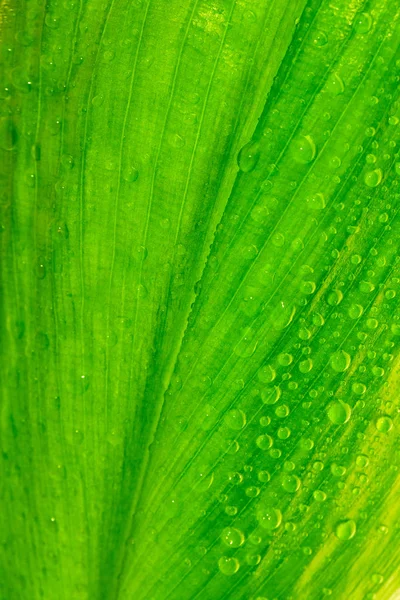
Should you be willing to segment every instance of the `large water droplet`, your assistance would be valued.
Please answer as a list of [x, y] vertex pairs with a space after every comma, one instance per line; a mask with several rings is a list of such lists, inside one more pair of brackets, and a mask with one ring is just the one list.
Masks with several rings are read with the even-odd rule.
[[376, 187], [381, 183], [383, 178], [383, 174], [381, 169], [376, 169], [374, 170], [366, 173], [364, 179], [365, 184], [369, 187]]
[[241, 430], [246, 424], [246, 417], [245, 413], [241, 410], [237, 409], [229, 410], [224, 417], [224, 421], [229, 428], [235, 430]]
[[331, 357], [331, 365], [333, 369], [337, 372], [342, 372], [346, 371], [349, 367], [351, 363], [351, 358], [349, 354], [342, 350], [335, 352]]
[[295, 161], [304, 164], [310, 163], [311, 161], [315, 159], [316, 153], [316, 146], [311, 136], [307, 135], [301, 137], [297, 140], [293, 142], [292, 150], [292, 154]]
[[308, 208], [312, 210], [320, 210], [324, 209], [326, 205], [324, 195], [321, 193], [316, 193], [306, 199], [306, 203]]
[[351, 519], [347, 519], [339, 522], [336, 526], [335, 531], [336, 536], [341, 540], [345, 541], [349, 540], [355, 536], [356, 530], [356, 525], [355, 521]]
[[367, 13], [363, 12], [356, 15], [355, 19], [353, 24], [355, 32], [359, 34], [364, 34], [369, 32], [372, 26], [372, 20], [371, 16]]
[[234, 557], [230, 557], [222, 556], [218, 562], [218, 566], [221, 573], [228, 576], [234, 575], [240, 568], [240, 564], [238, 560]]
[[259, 158], [259, 154], [258, 145], [252, 142], [250, 142], [243, 147], [240, 151], [237, 158], [239, 168], [242, 172], [247, 173], [253, 171], [257, 164]]
[[282, 521], [282, 514], [280, 510], [276, 508], [272, 507], [261, 508], [258, 512], [257, 517], [260, 526], [267, 530], [271, 531], [277, 529], [280, 525]]
[[376, 426], [377, 430], [383, 433], [387, 433], [392, 429], [393, 425], [392, 419], [387, 416], [383, 416], [378, 418], [376, 422]]
[[327, 91], [331, 94], [335, 96], [336, 96], [343, 93], [345, 88], [343, 81], [340, 76], [336, 73], [335, 73], [328, 79], [326, 87]]
[[348, 404], [344, 402], [339, 400], [332, 403], [328, 408], [327, 414], [331, 422], [337, 425], [340, 425], [348, 422], [351, 416], [351, 408]]
[[261, 435], [257, 437], [256, 443], [258, 447], [262, 450], [267, 450], [271, 448], [273, 444], [273, 440], [271, 436], [270, 436], [266, 434], [265, 435]]
[[221, 538], [224, 544], [228, 546], [233, 548], [237, 548], [241, 546], [245, 540], [244, 534], [238, 529], [230, 527], [226, 527], [221, 534]]

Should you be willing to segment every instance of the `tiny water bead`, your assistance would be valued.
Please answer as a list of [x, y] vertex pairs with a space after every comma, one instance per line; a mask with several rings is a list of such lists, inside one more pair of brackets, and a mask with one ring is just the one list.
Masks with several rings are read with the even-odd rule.
[[393, 425], [392, 419], [388, 416], [382, 416], [377, 419], [376, 424], [376, 428], [379, 432], [383, 433], [387, 433], [392, 429]]
[[263, 383], [269, 383], [273, 381], [274, 380], [276, 376], [276, 372], [272, 366], [268, 365], [266, 365], [259, 369], [257, 373], [257, 378]]
[[267, 530], [272, 531], [278, 528], [282, 521], [282, 515], [281, 511], [277, 508], [268, 506], [263, 508], [259, 509], [257, 516], [258, 521], [261, 527]]
[[218, 562], [218, 566], [221, 573], [225, 575], [229, 576], [233, 575], [239, 571], [240, 565], [239, 561], [235, 557], [230, 557], [222, 556]]
[[352, 389], [353, 393], [360, 396], [365, 394], [365, 393], [367, 389], [365, 385], [359, 382], [356, 382], [352, 384]]
[[261, 450], [267, 450], [271, 448], [273, 444], [273, 440], [271, 436], [265, 434], [257, 437], [256, 444]]
[[351, 519], [347, 519], [341, 521], [337, 524], [335, 529], [335, 533], [338, 539], [345, 541], [352, 539], [355, 535], [357, 529], [355, 521]]
[[250, 142], [243, 147], [239, 152], [237, 161], [239, 168], [242, 172], [247, 173], [253, 171], [256, 166], [259, 159], [259, 152], [257, 144]]
[[234, 409], [227, 412], [224, 417], [224, 421], [227, 426], [231, 429], [239, 431], [246, 425], [246, 417], [245, 413], [241, 410], [237, 409]]
[[356, 462], [357, 466], [361, 468], [366, 468], [369, 464], [369, 460], [368, 456], [364, 455], [359, 455], [358, 457], [357, 455]]
[[334, 73], [328, 80], [326, 86], [327, 92], [334, 96], [335, 96], [339, 95], [343, 93], [345, 88], [343, 81], [340, 76], [336, 73]]
[[316, 31], [313, 37], [313, 42], [314, 46], [318, 47], [322, 47], [326, 45], [328, 41], [327, 35], [322, 31]]
[[348, 404], [344, 402], [339, 400], [332, 403], [328, 408], [327, 413], [328, 417], [333, 424], [340, 425], [344, 424], [350, 420], [351, 416], [351, 408]]
[[305, 374], [311, 371], [313, 367], [313, 362], [311, 359], [307, 359], [305, 360], [300, 362], [299, 365], [299, 371], [304, 374]]
[[281, 390], [279, 386], [275, 386], [272, 388], [266, 388], [261, 391], [261, 398], [263, 403], [269, 405], [275, 404], [279, 399], [281, 395]]
[[285, 367], [290, 365], [292, 363], [293, 359], [292, 355], [291, 355], [287, 353], [281, 353], [278, 357], [278, 361], [280, 365]]
[[335, 352], [331, 357], [330, 363], [333, 370], [339, 373], [346, 371], [349, 367], [351, 363], [351, 358], [349, 354], [342, 350], [338, 350], [340, 351]]
[[316, 146], [314, 141], [310, 135], [306, 135], [301, 137], [293, 143], [292, 150], [292, 155], [295, 161], [302, 164], [307, 164], [311, 162], [315, 159], [316, 155]]
[[376, 169], [372, 171], [370, 171], [365, 174], [364, 181], [367, 186], [372, 188], [377, 187], [381, 183], [383, 178], [383, 174], [381, 169]]
[[222, 540], [225, 545], [234, 548], [238, 548], [244, 543], [245, 539], [243, 532], [235, 528], [228, 527], [223, 530], [221, 537]]
[[285, 491], [292, 493], [294, 493], [299, 490], [301, 483], [300, 479], [295, 475], [285, 475], [282, 480], [282, 486]]
[[362, 315], [364, 310], [361, 304], [352, 304], [349, 309], [348, 314], [350, 318], [354, 320], [360, 318]]
[[131, 183], [136, 182], [139, 176], [139, 171], [134, 167], [128, 167], [123, 173], [123, 178], [126, 182]]
[[270, 481], [271, 477], [269, 472], [265, 470], [263, 470], [258, 473], [258, 478], [261, 483], [267, 483]]
[[320, 502], [321, 502], [325, 501], [327, 497], [326, 493], [321, 490], [315, 490], [313, 493], [313, 497], [315, 501]]
[[372, 24], [372, 20], [371, 16], [367, 13], [363, 12], [356, 15], [354, 21], [353, 25], [354, 27], [354, 31], [358, 34], [363, 34], [367, 33], [371, 30]]
[[320, 210], [324, 209], [326, 205], [324, 196], [321, 192], [314, 194], [306, 199], [306, 203], [307, 207], [311, 210]]

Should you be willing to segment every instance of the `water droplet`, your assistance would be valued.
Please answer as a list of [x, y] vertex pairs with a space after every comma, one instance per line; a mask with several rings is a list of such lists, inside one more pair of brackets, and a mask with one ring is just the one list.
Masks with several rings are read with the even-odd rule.
[[373, 188], [378, 186], [382, 181], [383, 177], [383, 174], [381, 169], [376, 169], [374, 170], [366, 173], [364, 179], [365, 184], [369, 187]]
[[258, 145], [252, 142], [250, 142], [243, 147], [239, 152], [237, 161], [239, 168], [242, 172], [247, 173], [253, 171], [256, 166], [259, 159], [259, 154]]
[[337, 538], [343, 541], [349, 540], [353, 538], [356, 533], [356, 525], [355, 521], [351, 519], [347, 519], [339, 522], [336, 526], [335, 531]]
[[275, 387], [263, 389], [261, 392], [261, 398], [263, 403], [269, 405], [275, 404], [279, 399], [281, 395], [281, 390], [279, 386], [273, 386]]
[[299, 478], [295, 475], [285, 475], [282, 480], [282, 487], [287, 491], [291, 493], [295, 493], [300, 488], [301, 482]]
[[321, 193], [317, 193], [307, 198], [306, 201], [307, 207], [311, 210], [320, 210], [324, 209], [326, 205], [324, 195]]
[[305, 360], [300, 362], [299, 365], [299, 369], [301, 373], [307, 373], [311, 371], [313, 367], [313, 363], [311, 359], [307, 359]]
[[326, 493], [320, 490], [315, 490], [313, 493], [313, 495], [314, 499], [318, 502], [322, 502], [326, 500], [327, 496]]
[[291, 434], [291, 432], [289, 428], [287, 427], [280, 427], [278, 430], [278, 438], [284, 440], [289, 438]]
[[367, 467], [369, 463], [369, 459], [368, 456], [364, 455], [359, 455], [358, 457], [357, 455], [356, 462], [357, 466], [361, 468], [365, 468]]
[[330, 292], [327, 298], [327, 301], [330, 306], [336, 306], [340, 304], [343, 299], [343, 293], [339, 290], [332, 290], [334, 291]]
[[328, 41], [328, 39], [326, 35], [323, 31], [316, 31], [313, 38], [313, 44], [317, 47], [322, 47], [326, 45]]
[[294, 306], [287, 303], [281, 300], [272, 312], [271, 317], [272, 326], [275, 330], [280, 331], [286, 328], [292, 321], [294, 317], [296, 310]]
[[350, 318], [354, 320], [360, 318], [362, 315], [364, 310], [362, 306], [358, 304], [352, 304], [348, 312]]
[[234, 557], [230, 557], [222, 556], [218, 562], [218, 566], [221, 573], [228, 576], [234, 575], [240, 569], [240, 564], [238, 560]]
[[333, 95], [337, 96], [343, 93], [345, 88], [343, 81], [340, 76], [336, 73], [331, 76], [331, 77], [328, 81], [326, 87], [327, 91]]
[[342, 372], [346, 371], [349, 367], [351, 363], [351, 358], [349, 354], [343, 350], [339, 350], [332, 355], [330, 362], [333, 369], [337, 372]]
[[242, 338], [236, 345], [234, 348], [234, 353], [241, 358], [247, 358], [251, 357], [254, 353], [256, 349], [258, 342], [254, 337], [253, 331], [250, 328], [246, 329]]
[[257, 514], [257, 518], [260, 526], [267, 530], [271, 531], [277, 529], [280, 525], [282, 521], [282, 514], [280, 510], [276, 508], [272, 507], [264, 507], [259, 510]]
[[278, 361], [281, 366], [288, 366], [292, 363], [293, 359], [292, 355], [291, 355], [287, 353], [281, 353], [278, 357]]
[[258, 478], [260, 482], [265, 483], [269, 482], [271, 478], [269, 471], [263, 470], [258, 473]]
[[269, 449], [273, 446], [273, 441], [272, 437], [266, 434], [257, 437], [256, 443], [259, 448], [264, 451]]
[[272, 366], [268, 365], [264, 366], [258, 370], [257, 375], [258, 379], [263, 383], [268, 383], [272, 382], [275, 378], [276, 377], [276, 373]]
[[[249, 566], [255, 566], [259, 564], [261, 560], [261, 556], [258, 554], [252, 555], [254, 554], [249, 554], [247, 555], [246, 556], [246, 561]], [[260, 600], [260, 596], [259, 598], [258, 596], [256, 600]]]
[[226, 527], [221, 534], [221, 538], [224, 544], [228, 546], [233, 548], [237, 548], [241, 546], [245, 540], [244, 534], [238, 529], [230, 527]]
[[337, 425], [342, 425], [349, 421], [351, 416], [351, 407], [346, 403], [340, 400], [332, 403], [328, 408], [327, 413], [329, 418], [331, 422]]
[[376, 422], [376, 426], [377, 430], [383, 433], [387, 433], [392, 429], [393, 425], [392, 419], [387, 416], [383, 416], [378, 418]]
[[288, 406], [284, 404], [280, 405], [282, 406], [278, 406], [275, 410], [275, 413], [277, 417], [281, 418], [285, 418], [290, 414], [290, 410]]
[[359, 382], [355, 382], [352, 386], [352, 391], [357, 395], [362, 395], [366, 392], [366, 388], [367, 389], [365, 385]]
[[246, 424], [246, 417], [245, 413], [241, 410], [237, 409], [234, 409], [227, 412], [224, 417], [224, 421], [229, 428], [235, 430], [241, 430]]
[[316, 155], [316, 146], [311, 136], [307, 135], [301, 137], [293, 143], [292, 150], [292, 154], [295, 161], [303, 164], [307, 164], [314, 160]]
[[301, 284], [301, 292], [305, 294], [306, 295], [310, 295], [314, 293], [316, 289], [316, 285], [315, 282], [311, 281], [303, 281]]
[[359, 34], [364, 34], [369, 32], [372, 26], [372, 20], [371, 16], [367, 13], [363, 12], [365, 13], [360, 13], [356, 15], [355, 19], [353, 24], [355, 32]]

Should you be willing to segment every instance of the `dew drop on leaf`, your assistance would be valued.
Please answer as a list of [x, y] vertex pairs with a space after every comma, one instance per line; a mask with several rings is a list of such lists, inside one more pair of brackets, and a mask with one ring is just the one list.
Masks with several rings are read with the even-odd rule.
[[393, 425], [392, 419], [390, 417], [386, 416], [382, 416], [377, 419], [376, 424], [376, 429], [382, 433], [387, 433], [392, 429]]
[[271, 383], [275, 378], [276, 377], [276, 373], [273, 367], [269, 365], [267, 365], [262, 367], [258, 370], [257, 375], [258, 379], [263, 383]]
[[355, 521], [351, 519], [347, 519], [339, 522], [336, 526], [335, 531], [337, 538], [343, 541], [347, 541], [354, 537], [356, 533], [356, 525]]
[[245, 540], [244, 534], [238, 529], [230, 527], [226, 527], [221, 534], [221, 538], [224, 544], [228, 546], [233, 548], [237, 548], [241, 546]]
[[292, 155], [295, 161], [303, 164], [307, 164], [314, 160], [316, 155], [316, 146], [314, 141], [310, 135], [306, 135], [301, 137], [297, 140], [293, 142], [292, 151]]
[[349, 354], [343, 350], [339, 350], [332, 355], [330, 363], [334, 371], [338, 372], [342, 372], [346, 371], [349, 367], [351, 363], [351, 358]]
[[356, 15], [354, 21], [354, 31], [358, 34], [364, 34], [369, 32], [372, 26], [372, 18], [368, 13], [364, 12]]
[[281, 395], [281, 390], [279, 386], [275, 386], [271, 388], [266, 388], [261, 391], [261, 398], [263, 403], [269, 405], [275, 404], [279, 399]]
[[329, 418], [331, 422], [337, 425], [344, 424], [350, 420], [351, 414], [351, 408], [348, 404], [344, 402], [339, 400], [332, 403], [328, 408], [327, 413]]
[[381, 169], [376, 169], [372, 171], [370, 171], [365, 174], [364, 181], [367, 186], [372, 188], [376, 187], [381, 183], [383, 178], [383, 174]]
[[229, 410], [224, 417], [224, 421], [229, 428], [235, 430], [241, 430], [246, 424], [246, 417], [245, 413], [241, 410], [237, 409]]
[[268, 506], [260, 509], [257, 514], [257, 518], [260, 526], [267, 530], [271, 531], [277, 529], [280, 525], [282, 521], [282, 514], [280, 510], [276, 508]]
[[273, 328], [278, 331], [285, 329], [292, 321], [294, 317], [296, 310], [294, 306], [289, 304], [284, 301], [280, 301], [273, 311], [272, 310], [271, 320]]
[[218, 566], [221, 573], [228, 576], [234, 575], [240, 569], [240, 564], [238, 560], [234, 557], [230, 557], [222, 556], [218, 562]]
[[282, 480], [282, 485], [283, 489], [287, 491], [287, 492], [294, 493], [300, 488], [301, 483], [299, 478], [295, 475], [285, 475]]
[[345, 88], [343, 81], [340, 76], [336, 73], [335, 72], [328, 80], [326, 87], [327, 91], [331, 94], [335, 96], [339, 95], [343, 93]]
[[256, 443], [258, 447], [262, 450], [267, 450], [271, 448], [273, 444], [273, 440], [271, 436], [265, 434], [257, 437]]
[[313, 37], [313, 44], [317, 47], [322, 47], [326, 45], [328, 41], [327, 35], [322, 31], [316, 31]]
[[129, 167], [124, 171], [123, 175], [123, 179], [127, 182], [131, 183], [136, 181], [138, 179], [139, 175], [139, 171], [134, 167]]
[[311, 210], [320, 210], [324, 209], [326, 205], [324, 195], [321, 193], [316, 193], [306, 199], [306, 203], [308, 208]]
[[238, 164], [239, 168], [242, 172], [247, 173], [253, 171], [256, 166], [259, 159], [259, 152], [257, 144], [251, 142], [245, 145], [240, 151], [238, 155]]

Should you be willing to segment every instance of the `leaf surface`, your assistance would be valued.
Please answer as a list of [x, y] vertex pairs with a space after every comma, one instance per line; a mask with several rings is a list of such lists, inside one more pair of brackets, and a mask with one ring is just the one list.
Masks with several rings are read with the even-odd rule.
[[399, 164], [398, 152], [399, 10], [395, 3], [338, 0], [244, 1], [111, 2], [2, 6], [4, 96], [1, 115], [2, 197], [2, 472], [1, 551], [2, 599], [46, 598], [189, 600], [195, 599], [390, 598], [399, 584], [396, 539], [398, 532], [398, 322]]

